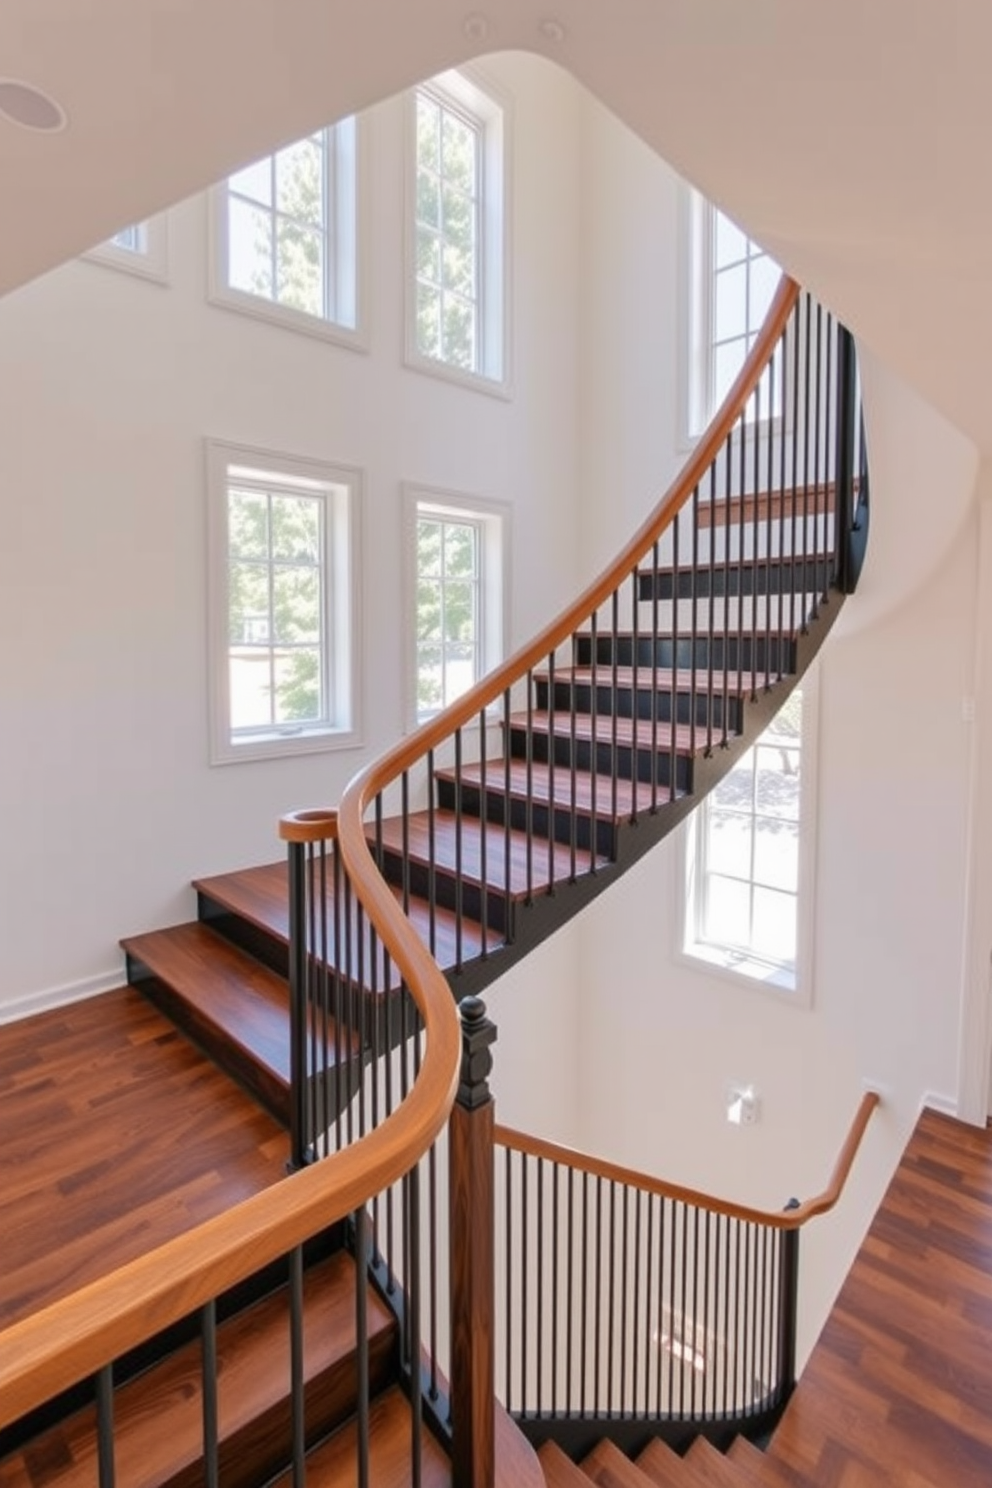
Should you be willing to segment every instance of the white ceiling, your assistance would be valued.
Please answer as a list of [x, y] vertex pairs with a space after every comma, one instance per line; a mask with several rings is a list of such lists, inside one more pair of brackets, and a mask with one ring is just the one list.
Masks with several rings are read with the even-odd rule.
[[[875, 351], [989, 454], [992, 444], [992, 0], [487, 0], [476, 6], [452, 0], [4, 0], [0, 12], [0, 76], [24, 79], [49, 91], [70, 115], [62, 135], [34, 135], [0, 121], [0, 292], [7, 291], [133, 220], [199, 189], [253, 155], [479, 51], [526, 47], [558, 60], [842, 314]], [[540, 29], [551, 18], [567, 33], [557, 42]]]

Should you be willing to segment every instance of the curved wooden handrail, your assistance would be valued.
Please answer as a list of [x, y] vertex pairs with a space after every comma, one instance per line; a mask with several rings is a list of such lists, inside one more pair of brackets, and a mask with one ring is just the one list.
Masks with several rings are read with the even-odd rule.
[[[426, 1036], [421, 1068], [410, 1092], [389, 1118], [354, 1144], [0, 1333], [0, 1426], [6, 1425], [179, 1319], [355, 1209], [409, 1171], [433, 1142], [449, 1114], [457, 1085], [461, 1046], [457, 1013], [446, 980], [379, 873], [365, 837], [364, 814], [371, 800], [536, 666], [586, 622], [650, 550], [689, 499], [719, 453], [773, 353], [798, 297], [798, 285], [783, 276], [759, 336], [721, 407], [678, 478], [612, 564], [539, 635], [457, 701], [355, 777], [342, 798], [338, 816], [339, 848], [355, 893], [419, 1009]], [[302, 818], [283, 827], [288, 838], [324, 835], [321, 825]], [[786, 1219], [787, 1228], [797, 1223], [797, 1211]]]
[[878, 1092], [868, 1091], [863, 1096], [826, 1187], [821, 1193], [792, 1209], [771, 1211], [739, 1204], [580, 1153], [576, 1150], [501, 1126], [494, 1128], [494, 1144], [529, 1156], [556, 1162], [588, 1175], [632, 1187], [650, 1195], [665, 1198], [742, 1221], [781, 1230], [794, 1230], [834, 1207], [839, 1199], [871, 1116], [881, 1100]]

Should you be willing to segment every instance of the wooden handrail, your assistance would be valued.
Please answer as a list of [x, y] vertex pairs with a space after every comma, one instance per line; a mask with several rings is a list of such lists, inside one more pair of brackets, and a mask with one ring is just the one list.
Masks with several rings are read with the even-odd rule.
[[821, 1193], [792, 1209], [771, 1211], [739, 1204], [580, 1153], [576, 1150], [501, 1126], [494, 1129], [494, 1144], [526, 1155], [558, 1163], [588, 1175], [632, 1187], [640, 1191], [739, 1220], [781, 1230], [796, 1230], [813, 1218], [832, 1209], [840, 1197], [870, 1118], [881, 1099], [877, 1092], [868, 1091], [863, 1096], [826, 1187]]
[[[719, 453], [773, 353], [799, 295], [797, 284], [783, 276], [760, 334], [721, 407], [678, 478], [612, 564], [539, 635], [447, 709], [363, 771], [347, 786], [338, 815], [339, 848], [355, 893], [420, 1010], [426, 1036], [422, 1066], [408, 1097], [383, 1123], [352, 1146], [304, 1170], [0, 1333], [0, 1427], [8, 1424], [184, 1316], [354, 1210], [410, 1170], [437, 1136], [448, 1116], [457, 1086], [460, 1051], [458, 1017], [446, 980], [379, 873], [365, 837], [364, 814], [373, 798], [517, 682], [583, 625], [649, 551], [688, 500]], [[301, 819], [284, 823], [284, 834], [293, 838], [326, 835], [322, 824]]]

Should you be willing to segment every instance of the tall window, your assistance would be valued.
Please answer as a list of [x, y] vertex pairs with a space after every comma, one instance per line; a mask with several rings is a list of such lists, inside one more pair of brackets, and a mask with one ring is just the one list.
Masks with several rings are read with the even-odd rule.
[[[689, 208], [688, 283], [689, 327], [687, 422], [689, 435], [701, 432], [726, 395], [744, 363], [770, 307], [781, 273], [779, 265], [713, 204], [693, 192]], [[758, 398], [751, 401], [750, 416], [754, 418], [759, 407], [762, 419], [780, 411], [781, 387], [774, 388], [775, 407], [769, 410], [770, 382], [766, 373]]]
[[804, 789], [804, 711], [809, 711], [798, 687], [752, 748], [701, 803], [690, 820], [687, 860], [687, 900], [683, 944], [684, 952], [716, 966], [788, 990], [796, 990], [802, 960], [800, 895], [809, 889], [810, 847], [809, 791]]
[[480, 378], [499, 385], [506, 382], [505, 327], [505, 109], [467, 74], [451, 71], [418, 87], [412, 96], [413, 129], [411, 211], [412, 254], [408, 358], [414, 363], [469, 379]]
[[211, 603], [213, 714], [213, 759], [217, 762], [354, 743], [354, 552], [357, 521], [357, 474], [213, 445], [209, 448], [211, 488]]
[[413, 599], [413, 666], [416, 722], [423, 722], [459, 697], [503, 657], [504, 645], [507, 510], [503, 506], [460, 498], [457, 506], [433, 493], [407, 492]]
[[357, 189], [357, 122], [351, 117], [258, 160], [232, 175], [215, 193], [214, 227], [215, 237], [213, 296], [222, 301], [314, 330], [354, 332], [358, 325]]
[[148, 279], [165, 282], [167, 275], [167, 219], [164, 213], [123, 227], [110, 238], [87, 252], [86, 259], [122, 269]]

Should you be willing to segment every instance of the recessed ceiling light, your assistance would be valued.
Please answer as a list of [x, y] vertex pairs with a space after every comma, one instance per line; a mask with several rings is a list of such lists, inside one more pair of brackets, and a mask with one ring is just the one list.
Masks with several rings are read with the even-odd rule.
[[565, 27], [559, 20], [552, 18], [547, 18], [540, 22], [539, 29], [545, 40], [555, 44], [563, 43], [567, 35]]
[[65, 112], [55, 100], [35, 86], [15, 79], [0, 78], [0, 117], [20, 127], [39, 132], [57, 132], [66, 127], [67, 119]]
[[474, 42], [479, 43], [486, 41], [489, 37], [490, 31], [490, 24], [488, 19], [485, 15], [478, 13], [467, 15], [463, 24], [465, 35]]

